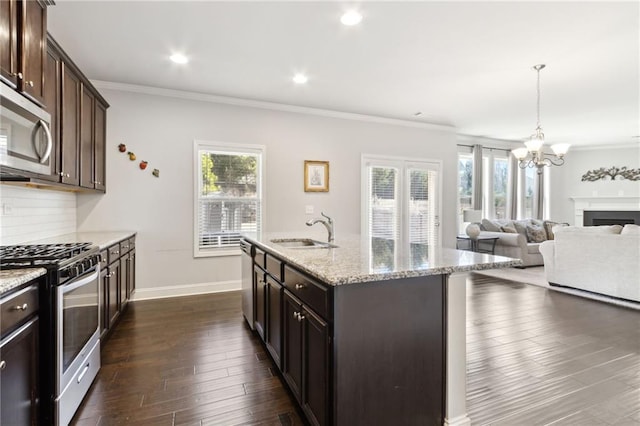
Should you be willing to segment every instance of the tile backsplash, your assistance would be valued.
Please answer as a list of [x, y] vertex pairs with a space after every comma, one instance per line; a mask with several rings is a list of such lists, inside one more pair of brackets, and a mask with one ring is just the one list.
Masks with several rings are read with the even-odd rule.
[[76, 194], [71, 192], [37, 189], [2, 184], [0, 188], [0, 245], [17, 244], [33, 240], [55, 236], [76, 231]]

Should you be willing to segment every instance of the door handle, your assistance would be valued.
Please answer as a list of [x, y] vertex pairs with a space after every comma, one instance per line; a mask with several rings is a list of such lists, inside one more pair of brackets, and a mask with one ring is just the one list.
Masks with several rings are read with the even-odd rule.
[[44, 153], [40, 158], [39, 163], [43, 164], [49, 159], [52, 149], [52, 143], [53, 145], [52, 136], [50, 130], [47, 124], [44, 120], [39, 120], [36, 125], [32, 134], [32, 143], [36, 152], [39, 156], [38, 148], [36, 144], [37, 139], [36, 138], [38, 127], [42, 127], [42, 128], [45, 133], [47, 140], [47, 147]]

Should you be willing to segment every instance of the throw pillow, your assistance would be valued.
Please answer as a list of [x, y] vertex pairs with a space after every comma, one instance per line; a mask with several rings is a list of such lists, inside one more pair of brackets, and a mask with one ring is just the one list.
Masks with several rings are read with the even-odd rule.
[[500, 225], [488, 219], [482, 219], [481, 224], [484, 229], [484, 230], [494, 232], [501, 232]]
[[501, 231], [505, 233], [518, 233], [518, 232], [513, 225], [506, 225], [501, 227]]
[[513, 224], [518, 233], [522, 235], [526, 238], [528, 239], [526, 228], [529, 225], [531, 225], [531, 221], [529, 219], [525, 219], [523, 220], [515, 220], [514, 219]]
[[546, 233], [543, 227], [532, 223], [526, 226], [526, 233], [528, 242], [539, 243], [546, 241], [547, 237]]

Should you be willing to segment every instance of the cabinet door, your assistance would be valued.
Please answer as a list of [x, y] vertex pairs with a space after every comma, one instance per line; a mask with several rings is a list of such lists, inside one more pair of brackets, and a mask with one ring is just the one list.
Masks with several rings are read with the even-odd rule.
[[302, 363], [302, 323], [300, 317], [302, 313], [302, 307], [300, 302], [285, 289], [283, 295], [283, 347], [282, 373], [292, 392], [298, 401], [301, 401], [302, 379], [303, 366]]
[[303, 382], [302, 403], [303, 409], [312, 424], [324, 425], [328, 423], [328, 413], [330, 374], [329, 368], [330, 350], [330, 337], [328, 324], [309, 309], [303, 308], [302, 314], [303, 334]]
[[60, 170], [60, 137], [59, 133], [60, 107], [61, 92], [60, 94], [61, 83], [60, 79], [61, 61], [60, 55], [55, 46], [50, 43], [48, 43], [44, 75], [44, 106], [51, 116], [50, 129], [52, 138], [53, 146], [50, 158], [52, 165], [51, 171], [55, 174], [50, 178], [56, 181], [60, 180], [59, 174]]
[[130, 259], [129, 253], [125, 253], [127, 254], [122, 255], [120, 259], [119, 289], [120, 307], [120, 312], [124, 311], [127, 306], [128, 300], [127, 296], [128, 294], [127, 287], [128, 287], [127, 283], [129, 276], [128, 266]]
[[72, 69], [62, 63], [62, 109], [61, 113], [62, 117], [61, 122], [61, 165], [60, 170], [61, 182], [77, 186], [79, 183], [78, 162], [79, 146], [79, 116], [81, 85], [80, 79]]
[[109, 284], [108, 269], [104, 268], [100, 270], [99, 281], [99, 325], [100, 335], [102, 339], [106, 333], [108, 329], [109, 319], [108, 304], [109, 294]]
[[22, 90], [32, 98], [43, 105], [44, 99], [43, 84], [46, 50], [46, 6], [37, 1], [20, 1], [23, 9], [22, 24], [22, 65], [23, 77]]
[[80, 186], [93, 189], [94, 187], [94, 104], [95, 96], [82, 85], [82, 89], [80, 115], [80, 168]]
[[260, 268], [256, 266], [254, 269], [254, 281], [256, 286], [255, 299], [255, 304], [256, 308], [255, 310], [254, 327], [260, 337], [264, 342], [265, 338], [266, 314], [266, 298], [265, 289], [266, 285], [265, 276], [265, 272]]
[[104, 192], [106, 191], [106, 107], [96, 99], [95, 101], [94, 120], [94, 188]]
[[109, 329], [113, 326], [120, 312], [119, 299], [120, 268], [119, 260], [109, 265], [108, 282], [108, 299], [107, 303], [108, 311], [108, 317], [107, 322]]
[[16, 0], [2, 0], [0, 3], [0, 76], [12, 86], [17, 88], [19, 67], [18, 60], [18, 6]]
[[136, 256], [135, 249], [134, 249], [129, 252], [129, 256], [127, 260], [127, 279], [126, 296], [127, 300], [131, 300], [132, 295], [135, 290], [135, 260]]
[[39, 384], [38, 357], [38, 318], [36, 317], [27, 323], [27, 327], [10, 340], [6, 338], [0, 346], [0, 425], [37, 425]]
[[267, 326], [265, 343], [268, 350], [279, 369], [281, 369], [281, 331], [282, 323], [281, 319], [282, 313], [282, 296], [283, 286], [270, 276], [267, 276], [266, 295], [267, 317]]

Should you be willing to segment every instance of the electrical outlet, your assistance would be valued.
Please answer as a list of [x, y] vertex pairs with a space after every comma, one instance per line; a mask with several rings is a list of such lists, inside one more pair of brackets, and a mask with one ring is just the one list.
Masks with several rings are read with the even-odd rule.
[[1, 210], [2, 216], [8, 216], [13, 214], [13, 209], [12, 205], [5, 203], [2, 204], [2, 208]]
[[312, 205], [306, 205], [305, 208], [305, 212], [307, 215], [311, 215], [314, 214], [314, 206]]

